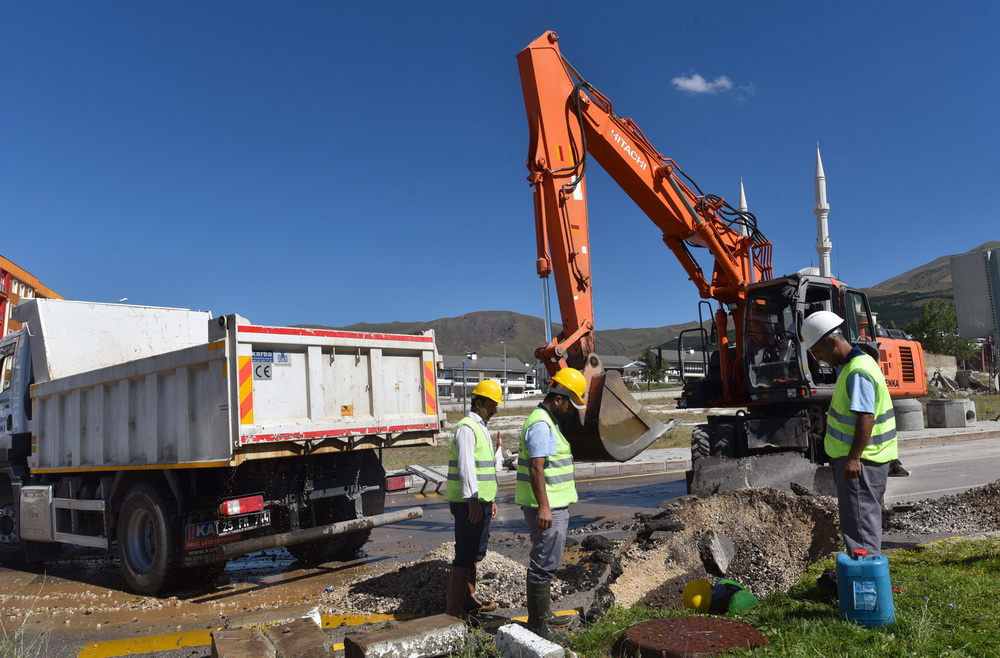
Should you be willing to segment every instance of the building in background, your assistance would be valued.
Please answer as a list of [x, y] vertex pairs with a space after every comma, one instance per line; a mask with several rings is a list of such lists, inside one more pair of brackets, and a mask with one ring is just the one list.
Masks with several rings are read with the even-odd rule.
[[35, 298], [62, 299], [63, 297], [41, 283], [39, 279], [8, 259], [0, 255], [0, 338], [20, 328], [20, 323], [11, 319], [11, 309], [23, 300]]

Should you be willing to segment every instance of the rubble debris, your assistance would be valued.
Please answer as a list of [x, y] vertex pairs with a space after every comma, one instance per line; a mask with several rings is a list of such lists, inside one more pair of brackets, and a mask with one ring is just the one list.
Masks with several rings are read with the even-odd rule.
[[[701, 558], [699, 548], [709, 533], [722, 533], [732, 541], [734, 553], [723, 575], [741, 583], [759, 597], [778, 591], [787, 591], [809, 565], [839, 547], [840, 541], [836, 501], [830, 497], [804, 497], [774, 489], [745, 489], [721, 493], [705, 498], [684, 497], [670, 501], [652, 521], [665, 521], [679, 528], [667, 542], [638, 541], [623, 555], [620, 566], [621, 574], [608, 586], [616, 604], [627, 606], [641, 602], [651, 606], [667, 608], [680, 607], [682, 590], [690, 580], [714, 576]], [[637, 534], [641, 537], [648, 531], [642, 527]]]
[[971, 489], [964, 492], [935, 499], [927, 499], [885, 511], [883, 517], [883, 527], [886, 532], [921, 534], [952, 532], [959, 534], [973, 534], [985, 532], [1000, 531], [1000, 479], [992, 483]]

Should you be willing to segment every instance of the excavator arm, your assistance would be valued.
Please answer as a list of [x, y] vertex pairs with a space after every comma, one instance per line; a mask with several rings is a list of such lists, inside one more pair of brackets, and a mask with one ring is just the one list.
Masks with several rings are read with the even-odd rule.
[[[703, 194], [691, 180], [689, 185], [677, 164], [656, 151], [633, 120], [615, 115], [610, 100], [585, 80], [560, 54], [557, 35], [549, 30], [517, 55], [529, 126], [530, 141], [527, 165], [534, 196], [538, 252], [537, 271], [542, 278], [554, 274], [564, 331], [537, 354], [554, 371], [566, 364], [595, 372], [594, 328], [585, 173], [591, 155], [661, 231], [662, 239], [678, 259], [702, 297], [739, 309], [751, 282], [771, 279], [771, 244], [757, 228], [752, 214], [735, 210], [717, 196]], [[693, 248], [707, 248], [715, 262], [709, 278], [691, 252]]]
[[[592, 444], [603, 443], [608, 452], [628, 453], [651, 435], [650, 416], [627, 392], [616, 373], [605, 373], [595, 350], [591, 268], [586, 193], [586, 168], [592, 156], [661, 231], [662, 239], [678, 259], [702, 297], [720, 303], [714, 319], [719, 334], [723, 380], [729, 379], [729, 363], [742, 361], [742, 341], [736, 340], [735, 353], [730, 360], [727, 331], [730, 314], [736, 327], [742, 326], [748, 284], [771, 279], [771, 244], [757, 228], [753, 214], [731, 208], [721, 197], [704, 194], [675, 163], [656, 150], [633, 120], [615, 115], [610, 100], [584, 79], [560, 53], [557, 34], [549, 30], [517, 55], [529, 127], [528, 179], [533, 188], [538, 255], [535, 268], [542, 279], [554, 275], [562, 322], [562, 332], [535, 353], [552, 374], [567, 365], [581, 370], [590, 384], [587, 412], [579, 435]], [[691, 250], [705, 247], [714, 259], [713, 272], [707, 276]], [[617, 447], [608, 450], [612, 426], [633, 428], [614, 439]]]

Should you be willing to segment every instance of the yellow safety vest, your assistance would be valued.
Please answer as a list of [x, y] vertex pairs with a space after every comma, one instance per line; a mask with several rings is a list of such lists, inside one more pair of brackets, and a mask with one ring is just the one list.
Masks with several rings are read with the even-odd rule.
[[898, 458], [895, 417], [889, 392], [881, 369], [876, 361], [863, 352], [846, 362], [839, 373], [827, 417], [827, 430], [824, 440], [825, 451], [829, 457], [834, 458], [847, 456], [853, 443], [857, 414], [850, 410], [850, 399], [847, 388], [848, 378], [857, 371], [871, 381], [875, 389], [874, 424], [869, 442], [860, 458], [877, 463], [884, 463]]
[[536, 422], [543, 422], [549, 425], [556, 440], [556, 454], [545, 459], [544, 470], [546, 493], [550, 508], [562, 508], [578, 501], [578, 496], [575, 487], [573, 458], [569, 442], [565, 438], [547, 409], [540, 407], [531, 412], [521, 430], [517, 470], [517, 478], [515, 496], [515, 502], [520, 505], [538, 508], [539, 504], [531, 487], [529, 471], [530, 459], [526, 442], [527, 429]]
[[496, 471], [494, 453], [489, 437], [481, 425], [470, 416], [466, 416], [456, 424], [452, 433], [452, 437], [445, 494], [445, 499], [452, 502], [462, 502], [466, 500], [462, 494], [462, 485], [458, 463], [458, 456], [457, 447], [454, 437], [460, 427], [464, 425], [469, 427], [473, 430], [476, 439], [474, 455], [478, 494], [478, 500], [485, 502], [495, 502], [497, 487]]

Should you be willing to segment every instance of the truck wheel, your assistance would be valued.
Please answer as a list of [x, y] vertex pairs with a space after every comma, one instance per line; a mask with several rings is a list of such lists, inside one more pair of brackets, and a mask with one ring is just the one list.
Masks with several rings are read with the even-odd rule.
[[710, 453], [709, 428], [707, 424], [700, 424], [695, 426], [692, 432], [691, 443], [691, 456], [692, 462], [708, 456]]
[[147, 595], [156, 594], [168, 588], [169, 580], [182, 561], [180, 522], [173, 497], [163, 488], [144, 481], [132, 486], [126, 495], [120, 511], [117, 529], [118, 550], [126, 581], [131, 589], [138, 593]]
[[25, 544], [19, 533], [19, 525], [16, 513], [16, 507], [12, 489], [9, 485], [0, 486], [0, 563], [7, 564], [20, 564], [25, 562]]
[[[320, 564], [334, 560], [348, 560], [356, 557], [356, 553], [369, 540], [371, 533], [371, 529], [363, 531], [335, 536], [325, 539], [287, 546], [289, 553], [298, 560], [308, 564]], [[349, 517], [338, 510], [336, 505], [332, 501], [328, 501], [323, 504], [323, 510], [317, 510], [317, 525], [324, 525], [356, 518], [353, 514]]]

